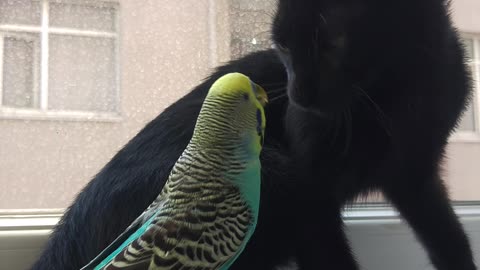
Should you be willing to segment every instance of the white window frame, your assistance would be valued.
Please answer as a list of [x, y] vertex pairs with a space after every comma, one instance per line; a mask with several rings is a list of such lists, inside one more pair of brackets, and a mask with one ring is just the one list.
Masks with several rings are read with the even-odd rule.
[[475, 59], [471, 59], [466, 63], [470, 66], [473, 66], [472, 73], [472, 78], [473, 94], [471, 102], [471, 106], [473, 106], [474, 119], [475, 123], [475, 130], [473, 131], [457, 130], [451, 137], [451, 142], [472, 143], [480, 143], [480, 34], [463, 33], [461, 38], [470, 39], [473, 41], [473, 58]]
[[[120, 56], [119, 51], [120, 29], [119, 25], [120, 9], [119, 3], [115, 0], [31, 0], [41, 2], [41, 25], [6, 24], [0, 25], [0, 119], [22, 119], [45, 120], [60, 120], [97, 121], [116, 122], [122, 120], [121, 110], [120, 89]], [[48, 109], [48, 105], [49, 53], [49, 35], [75, 36], [88, 37], [108, 38], [114, 40], [115, 94], [115, 110], [110, 112], [81, 111], [73, 110], [56, 110]], [[23, 33], [40, 34], [40, 54], [41, 58], [40, 69], [37, 73], [41, 78], [35, 82], [40, 82], [40, 88], [35, 91], [40, 91], [38, 108], [15, 108], [2, 106], [3, 88], [3, 37], [11, 35], [20, 35]], [[114, 20], [115, 26], [115, 32], [101, 31], [49, 26], [49, 19], [50, 3], [68, 3], [86, 5], [100, 7], [114, 7], [116, 11]]]

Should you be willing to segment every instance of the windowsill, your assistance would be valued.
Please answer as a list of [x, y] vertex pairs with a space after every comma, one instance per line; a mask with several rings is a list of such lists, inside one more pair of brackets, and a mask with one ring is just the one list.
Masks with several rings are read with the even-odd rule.
[[49, 233], [59, 221], [63, 213], [63, 209], [47, 209], [49, 210], [42, 209], [34, 210], [0, 210], [0, 232], [4, 231], [33, 230], [47, 230], [47, 233]]
[[456, 132], [451, 136], [449, 141], [453, 143], [480, 143], [480, 133], [476, 132]]
[[[51, 230], [59, 221], [63, 214], [63, 209], [33, 209], [29, 210], [0, 210], [0, 231], [21, 230]], [[385, 221], [401, 222], [401, 218], [396, 210], [388, 204], [380, 203], [367, 203], [346, 207], [343, 213], [343, 218], [346, 224], [352, 224], [360, 222]], [[453, 207], [455, 212], [461, 219], [476, 218], [480, 218], [480, 202], [454, 202]]]
[[123, 120], [122, 116], [118, 113], [114, 112], [94, 112], [72, 111], [52, 111], [54, 110], [47, 111], [24, 109], [0, 108], [0, 119], [13, 120], [35, 120], [58, 121], [75, 121], [112, 122], [119, 122]]
[[[343, 213], [343, 219], [347, 224], [368, 221], [384, 221], [388, 220], [397, 222], [401, 222], [401, 218], [399, 214], [393, 207], [388, 204], [384, 203], [367, 203], [365, 204], [359, 204], [349, 207], [347, 207]], [[480, 202], [474, 201], [469, 201], [461, 202], [452, 202], [455, 213], [461, 218], [480, 218]]]

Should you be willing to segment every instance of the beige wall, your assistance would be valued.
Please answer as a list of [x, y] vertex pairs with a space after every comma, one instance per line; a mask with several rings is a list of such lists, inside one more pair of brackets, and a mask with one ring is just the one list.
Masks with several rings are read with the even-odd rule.
[[[76, 194], [115, 153], [148, 122], [170, 104], [188, 91], [208, 74], [211, 66], [230, 59], [230, 45], [229, 18], [225, 16], [228, 0], [121, 0], [121, 29], [120, 48], [122, 113], [124, 118], [119, 122], [97, 122], [29, 120], [0, 120], [0, 209], [45, 208], [62, 208], [68, 206]], [[477, 164], [480, 159], [480, 143], [452, 143], [449, 149], [446, 173], [454, 199], [480, 199], [480, 168]], [[463, 31], [480, 33], [480, 2], [476, 0], [455, 0], [455, 20]]]
[[467, 32], [476, 33], [480, 33], [480, 1], [476, 0], [452, 0], [452, 13], [454, 21], [457, 26], [461, 30]]
[[453, 198], [459, 200], [471, 200], [480, 201], [480, 143], [451, 143], [447, 155], [445, 170], [445, 175]]

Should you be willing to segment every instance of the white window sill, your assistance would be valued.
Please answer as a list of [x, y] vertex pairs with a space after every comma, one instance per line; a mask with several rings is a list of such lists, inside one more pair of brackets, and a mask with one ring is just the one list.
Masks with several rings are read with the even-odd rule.
[[[344, 212], [344, 218], [346, 225], [346, 232], [356, 256], [363, 269], [376, 270], [399, 270], [412, 269], [434, 270], [427, 258], [426, 254], [416, 240], [410, 229], [401, 220], [397, 213], [390, 206], [383, 204], [365, 204], [349, 207]], [[0, 211], [0, 269], [27, 269], [39, 255], [51, 232], [62, 216], [62, 208], [52, 210], [18, 210]], [[475, 256], [480, 260], [480, 202], [478, 203], [455, 203], [454, 207], [455, 211], [460, 218], [471, 240]], [[297, 270], [296, 266], [280, 269]]]
[[[343, 216], [346, 223], [369, 222], [377, 222], [390, 221], [401, 222], [401, 218], [398, 212], [394, 208], [387, 204], [382, 203], [368, 204], [368, 203], [364, 205], [360, 204], [345, 209]], [[461, 218], [480, 218], [480, 202], [455, 202], [453, 205], [456, 214]]]
[[455, 133], [450, 137], [449, 141], [453, 143], [480, 143], [480, 133], [478, 132], [473, 132], [459, 131]]
[[122, 116], [118, 113], [114, 112], [94, 112], [72, 111], [55, 111], [51, 110], [47, 111], [36, 110], [26, 109], [18, 109], [8, 108], [2, 107], [4, 108], [0, 108], [0, 119], [19, 120], [36, 120], [59, 121], [81, 121], [104, 122], [119, 122], [123, 120]]
[[[9, 230], [21, 230], [52, 229], [58, 222], [63, 214], [63, 209], [33, 209], [31, 210], [0, 210], [0, 231]], [[345, 208], [343, 214], [343, 218], [346, 224], [361, 222], [369, 222], [397, 221], [401, 222], [401, 218], [396, 210], [387, 204], [379, 203], [360, 204]], [[455, 202], [453, 207], [457, 215], [463, 219], [473, 218], [477, 219], [480, 218], [480, 202]]]

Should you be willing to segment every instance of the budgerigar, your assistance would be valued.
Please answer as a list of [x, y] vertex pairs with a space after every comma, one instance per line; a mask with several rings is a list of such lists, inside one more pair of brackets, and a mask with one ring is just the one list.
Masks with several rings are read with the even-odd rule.
[[142, 215], [135, 220], [132, 225], [96, 258], [82, 269], [228, 269], [243, 250], [255, 229], [259, 212], [260, 188], [260, 162], [259, 157], [263, 141], [266, 120], [263, 107], [267, 101], [266, 92], [246, 76], [239, 73], [230, 73], [217, 80], [211, 87], [203, 104], [190, 142], [174, 166], [162, 191]]

